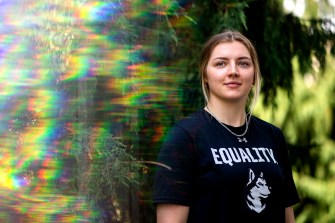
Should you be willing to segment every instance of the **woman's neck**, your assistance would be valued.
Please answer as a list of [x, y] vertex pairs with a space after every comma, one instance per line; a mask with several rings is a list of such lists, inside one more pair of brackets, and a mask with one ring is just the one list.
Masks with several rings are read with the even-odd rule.
[[231, 126], [238, 127], [244, 125], [246, 120], [246, 115], [244, 103], [243, 105], [235, 104], [214, 103], [210, 101], [209, 101], [205, 108], [210, 113], [216, 117], [219, 121]]

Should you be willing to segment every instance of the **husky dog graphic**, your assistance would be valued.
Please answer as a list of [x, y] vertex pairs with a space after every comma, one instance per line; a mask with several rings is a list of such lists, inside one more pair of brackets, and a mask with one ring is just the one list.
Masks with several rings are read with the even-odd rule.
[[265, 208], [266, 207], [265, 200], [270, 194], [271, 193], [270, 189], [272, 189], [267, 186], [267, 183], [263, 176], [263, 175], [262, 171], [259, 176], [255, 176], [253, 170], [249, 169], [249, 181], [247, 184], [247, 193], [246, 202], [249, 208], [254, 211], [258, 213], [262, 212]]

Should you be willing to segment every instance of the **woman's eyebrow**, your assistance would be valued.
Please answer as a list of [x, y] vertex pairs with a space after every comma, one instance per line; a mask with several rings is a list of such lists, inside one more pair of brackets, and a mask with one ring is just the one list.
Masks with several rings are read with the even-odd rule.
[[229, 58], [225, 57], [216, 57], [212, 59], [214, 60], [218, 59], [223, 60], [227, 60]]
[[[244, 56], [236, 58], [239, 60], [247, 59], [248, 60], [253, 60], [251, 58], [246, 56]], [[227, 60], [230, 58], [224, 57], [216, 57], [212, 60], [220, 59], [221, 60]]]
[[241, 60], [242, 59], [253, 60], [249, 57], [241, 57], [237, 58]]

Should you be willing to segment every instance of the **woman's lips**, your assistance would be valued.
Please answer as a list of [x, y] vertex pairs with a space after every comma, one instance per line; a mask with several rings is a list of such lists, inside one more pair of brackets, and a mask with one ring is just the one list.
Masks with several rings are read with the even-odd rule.
[[231, 87], [237, 87], [241, 85], [241, 83], [236, 81], [231, 81], [233, 82], [228, 82], [223, 85], [225, 85]]

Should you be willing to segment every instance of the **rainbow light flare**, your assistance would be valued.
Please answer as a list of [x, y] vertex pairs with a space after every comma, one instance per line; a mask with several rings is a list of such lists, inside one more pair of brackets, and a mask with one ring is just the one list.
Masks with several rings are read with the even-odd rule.
[[[0, 77], [2, 81], [0, 89], [1, 120], [0, 167], [0, 192], [1, 196], [0, 215], [0, 222], [90, 222], [90, 218], [95, 215], [86, 202], [84, 198], [72, 190], [60, 190], [55, 183], [70, 180], [64, 176], [62, 156], [65, 152], [58, 147], [63, 121], [59, 116], [59, 112], [77, 102], [74, 98], [69, 101], [69, 97], [56, 87], [62, 82], [69, 82], [85, 80], [95, 75], [94, 70], [94, 65], [90, 58], [99, 48], [86, 47], [78, 48], [73, 47], [72, 41], [76, 38], [97, 39], [105, 39], [97, 34], [85, 33], [85, 22], [86, 16], [91, 23], [101, 7], [106, 7], [102, 2], [83, 7], [80, 19], [74, 15], [82, 9], [71, 1], [56, 1], [52, 4], [41, 1], [0, 1], [0, 15], [2, 23], [0, 25]], [[74, 26], [77, 20], [81, 20], [81, 26]], [[93, 13], [88, 12], [91, 7]], [[74, 49], [75, 53], [71, 54]]]
[[[133, 39], [131, 22], [143, 18], [150, 21], [158, 18], [150, 16], [165, 16], [167, 10], [175, 1], [158, 0], [148, 1], [111, 0], [106, 1], [62, 0], [45, 1], [41, 0], [0, 0], [0, 121], [0, 222], [93, 222], [100, 214], [99, 210], [91, 206], [85, 195], [85, 185], [79, 181], [93, 174], [94, 146], [82, 144], [82, 140], [87, 136], [91, 140], [101, 141], [103, 131], [112, 131], [120, 125], [127, 125], [137, 118], [139, 108], [146, 110], [162, 106], [162, 102], [170, 102], [173, 106], [178, 105], [179, 95], [174, 86], [176, 82], [174, 72], [163, 66], [147, 61], [155, 51], [155, 40], [148, 33]], [[144, 127], [143, 132], [150, 131], [154, 132], [151, 141], [157, 142], [162, 139], [165, 127], [159, 124], [155, 126]], [[89, 109], [94, 104], [95, 118], [101, 120], [93, 120]], [[156, 114], [155, 120], [163, 120], [165, 114]], [[78, 168], [86, 167], [80, 171], [72, 167], [76, 163]], [[97, 85], [102, 93], [95, 95]], [[131, 126], [130, 130], [135, 132], [138, 127]], [[93, 121], [92, 132], [87, 128]], [[140, 39], [145, 36], [150, 40]], [[89, 155], [83, 156], [86, 151]]]

